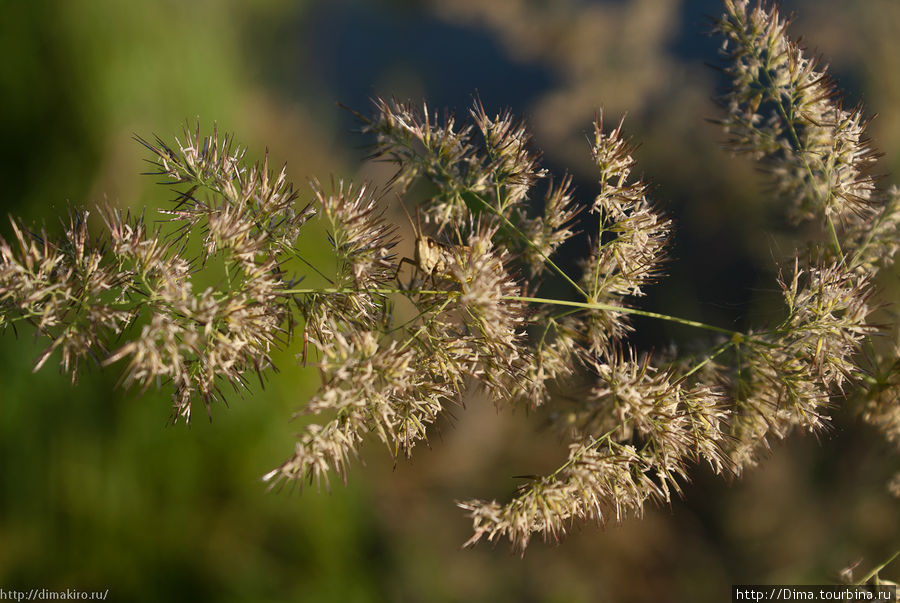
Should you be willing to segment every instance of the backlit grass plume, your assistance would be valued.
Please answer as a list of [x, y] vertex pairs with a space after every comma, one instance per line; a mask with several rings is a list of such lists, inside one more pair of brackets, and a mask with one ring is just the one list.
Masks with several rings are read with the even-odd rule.
[[[162, 225], [152, 229], [144, 218], [105, 208], [97, 230], [89, 228], [87, 212], [72, 211], [61, 237], [30, 231], [13, 218], [11, 242], [0, 241], [0, 326], [18, 329], [28, 323], [48, 344], [35, 369], [58, 352], [61, 368], [75, 379], [85, 360], [122, 367], [124, 386], [162, 385], [172, 391], [174, 419], [190, 420], [193, 403], [211, 404], [274, 369], [274, 351], [288, 348], [317, 363], [322, 386], [297, 412], [311, 417], [282, 463], [263, 477], [268, 484], [329, 484], [335, 475], [345, 480], [366, 439], [380, 440], [393, 458], [411, 455], [446, 411], [476, 388], [503, 407], [547, 408], [568, 449], [552, 473], [527, 479], [505, 499], [460, 501], [475, 529], [467, 544], [505, 538], [523, 552], [534, 535], [555, 540], [577, 520], [618, 521], [679, 494], [694, 465], [704, 463], [721, 475], [736, 475], [756, 462], [772, 443], [795, 431], [822, 432], [835, 405], [849, 400], [894, 443], [900, 443], [900, 370], [896, 347], [877, 339], [873, 312], [882, 305], [875, 282], [900, 249], [900, 191], [880, 188], [871, 171], [877, 156], [866, 139], [862, 109], [844, 110], [824, 67], [792, 41], [776, 8], [743, 0], [727, 0], [717, 26], [730, 87], [721, 99], [721, 122], [732, 149], [762, 162], [777, 200], [792, 221], [811, 220], [820, 227], [806, 248], [781, 259], [779, 282], [784, 304], [780, 320], [743, 332], [639, 309], [640, 298], [661, 278], [673, 224], [653, 200], [649, 183], [641, 178], [623, 120], [609, 128], [600, 112], [584, 150], [595, 164], [596, 194], [585, 198], [567, 174], [549, 176], [524, 123], [505, 112], [491, 114], [477, 100], [465, 120], [411, 103], [378, 98], [361, 124], [375, 157], [395, 163], [398, 174], [383, 191], [368, 183], [313, 181], [307, 191], [293, 188], [285, 169], [250, 163], [230, 136], [189, 130], [173, 144], [139, 139], [151, 153], [156, 173], [175, 194]], [[694, 327], [706, 352], [656, 358], [629, 343], [632, 315]], [[335, 261], [320, 266], [299, 251], [313, 219], [325, 229]], [[413, 259], [396, 252], [402, 235], [385, 212], [397, 213], [417, 202]], [[565, 271], [556, 260], [562, 247], [582, 258], [575, 272]], [[551, 281], [565, 296], [541, 297]], [[429, 191], [419, 203], [412, 191]], [[565, 396], [574, 386], [587, 394]]]

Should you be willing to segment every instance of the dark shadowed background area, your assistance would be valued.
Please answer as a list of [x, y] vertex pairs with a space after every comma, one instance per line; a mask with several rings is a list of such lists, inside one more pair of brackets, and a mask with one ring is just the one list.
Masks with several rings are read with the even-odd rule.
[[[884, 486], [898, 463], [876, 433], [837, 408], [832, 431], [817, 439], [799, 435], [773, 448], [772, 456], [737, 482], [726, 482], [698, 466], [682, 500], [619, 526], [576, 526], [560, 545], [535, 542], [521, 559], [504, 545], [460, 549], [471, 527], [453, 501], [476, 496], [509, 497], [517, 482], [512, 476], [548, 470], [565, 457], [561, 444], [541, 426], [541, 416], [497, 411], [490, 400], [473, 398], [410, 460], [393, 467], [388, 453], [373, 442], [351, 469], [349, 484], [324, 492], [267, 492], [259, 477], [290, 455], [298, 425], [288, 421], [316, 389], [316, 371], [299, 367], [294, 348], [280, 355], [282, 371], [266, 384], [213, 409], [210, 423], [199, 408], [191, 425], [169, 425], [168, 391], [139, 393], [116, 387], [118, 370], [93, 368], [73, 386], [50, 363], [34, 375], [30, 369], [42, 346], [26, 332], [0, 334], [0, 589], [109, 590], [109, 601], [725, 601], [732, 583], [829, 583], [843, 567], [862, 559], [859, 575], [900, 548], [898, 505]], [[715, 0], [529, 0], [215, 1], [36, 0], [0, 3], [0, 202], [6, 212], [53, 231], [69, 207], [108, 203], [153, 215], [169, 194], [145, 175], [147, 151], [131, 139], [136, 134], [173, 140], [186, 120], [233, 131], [256, 159], [268, 148], [273, 163], [284, 162], [306, 201], [308, 177], [388, 180], [390, 167], [369, 164], [353, 118], [338, 102], [365, 113], [374, 93], [418, 100], [465, 117], [476, 93], [490, 113], [507, 107], [526, 117], [549, 169], [574, 173], [582, 199], [591, 200], [594, 183], [585, 135], [601, 106], [609, 124], [627, 113], [625, 128], [639, 143], [638, 170], [655, 185], [653, 196], [677, 223], [668, 277], [642, 302], [642, 307], [733, 328], [772, 323], [780, 304], [776, 262], [791, 256], [798, 241], [750, 161], [723, 152], [715, 118], [717, 40], [706, 35], [719, 9]], [[875, 146], [886, 153], [880, 169], [892, 183], [900, 169], [900, 6], [893, 0], [794, 0], [785, 8], [798, 11], [792, 33], [826, 56], [849, 104], [865, 102]], [[659, 349], [697, 334], [651, 322], [637, 322], [636, 344]], [[571, 268], [582, 253], [576, 242], [561, 261]], [[886, 278], [888, 289], [899, 300], [896, 273]], [[900, 578], [896, 565], [885, 577]]]

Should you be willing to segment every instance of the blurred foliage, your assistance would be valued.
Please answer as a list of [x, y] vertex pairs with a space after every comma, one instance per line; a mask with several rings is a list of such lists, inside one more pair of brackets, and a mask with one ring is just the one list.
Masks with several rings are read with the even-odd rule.
[[[213, 409], [213, 420], [166, 428], [169, 406], [165, 393], [121, 391], [111, 371], [96, 371], [73, 387], [50, 368], [30, 373], [39, 349], [26, 333], [0, 337], [0, 588], [110, 589], [110, 601], [470, 601], [722, 600], [733, 582], [827, 582], [860, 556], [872, 567], [900, 543], [897, 504], [883, 488], [892, 470], [886, 447], [848, 414], [837, 410], [834, 436], [820, 442], [794, 437], [739, 482], [729, 484], [699, 471], [681, 503], [604, 532], [594, 527], [569, 536], [561, 546], [535, 544], [521, 560], [502, 547], [459, 550], [470, 526], [450, 501], [471, 496], [506, 496], [516, 486], [512, 474], [545, 470], [563, 455], [534, 417], [496, 413], [489, 400], [472, 399], [412, 462], [393, 468], [387, 455], [373, 448], [366, 467], [353, 466], [348, 487], [337, 485], [332, 493], [267, 493], [258, 478], [290, 453], [295, 425], [287, 421], [315, 388], [315, 370], [294, 369], [293, 350], [283, 353], [284, 370], [263, 389]], [[428, 98], [430, 106], [465, 110], [477, 90], [489, 111], [508, 105], [529, 118], [550, 167], [571, 166], [586, 200], [593, 190], [584, 133], [596, 108], [605, 106], [608, 120], [629, 112], [626, 127], [640, 143], [639, 167], [657, 186], [654, 195], [676, 218], [678, 233], [670, 277], [648, 298], [646, 307], [729, 326], [744, 316], [759, 324], [776, 294], [774, 258], [789, 254], [798, 238], [777, 223], [778, 211], [748, 163], [720, 151], [721, 133], [703, 119], [715, 116], [716, 74], [702, 63], [716, 61], [717, 41], [703, 35], [718, 7], [714, 0], [625, 0], [614, 1], [446, 0], [351, 2], [229, 1], [34, 0], [0, 5], [0, 163], [5, 211], [53, 228], [66, 206], [110, 202], [142, 211], [165, 203], [164, 192], [141, 173], [145, 154], [131, 135], [171, 137], [185, 120], [218, 121], [259, 157], [266, 148], [301, 187], [308, 176], [349, 175], [363, 155], [350, 116], [335, 106], [337, 100], [365, 112], [370, 93]], [[829, 58], [850, 102], [866, 101], [876, 145], [887, 153], [882, 170], [896, 173], [900, 155], [899, 71], [894, 33], [900, 26], [900, 10], [893, 1], [796, 0], [785, 5], [799, 12], [794, 31]], [[386, 166], [364, 165], [358, 175], [383, 182], [390, 173]], [[657, 330], [646, 336], [648, 345], [662, 345], [683, 333]]]

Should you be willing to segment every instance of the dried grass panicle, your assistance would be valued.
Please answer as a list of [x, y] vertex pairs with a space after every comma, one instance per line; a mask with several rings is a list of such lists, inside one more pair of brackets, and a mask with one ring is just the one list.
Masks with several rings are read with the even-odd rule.
[[527, 201], [528, 194], [537, 181], [547, 175], [548, 171], [539, 167], [539, 155], [532, 150], [532, 141], [523, 120], [517, 120], [508, 110], [496, 115], [492, 118], [488, 116], [480, 100], [476, 100], [474, 109], [470, 112], [484, 140], [485, 158], [481, 172], [486, 175], [494, 196], [493, 201], [498, 212], [508, 216], [508, 208]]
[[571, 175], [567, 174], [556, 181], [551, 177], [544, 196], [544, 206], [543, 215], [528, 219], [520, 213], [519, 221], [522, 225], [521, 229], [532, 245], [527, 246], [523, 253], [523, 261], [528, 266], [531, 280], [543, 275], [549, 270], [546, 259], [554, 254], [558, 248], [575, 235], [574, 222], [581, 210], [576, 199]]
[[524, 553], [534, 532], [543, 534], [544, 538], [556, 540], [563, 535], [574, 518], [605, 522], [610, 520], [619, 521], [629, 514], [639, 515], [646, 500], [650, 498], [664, 500], [666, 496], [649, 471], [650, 467], [633, 446], [618, 444], [605, 438], [570, 445], [567, 463], [555, 474], [536, 480], [522, 488], [513, 500], [502, 505], [494, 501], [470, 500], [459, 503], [460, 507], [466, 510], [473, 521], [473, 535], [465, 545], [472, 545], [483, 539], [493, 541], [506, 537], [518, 551]]
[[[488, 190], [489, 184], [476, 156], [472, 138], [472, 125], [457, 128], [455, 116], [448, 113], [442, 121], [437, 113], [431, 114], [426, 103], [420, 109], [411, 103], [405, 103], [377, 98], [375, 102], [375, 115], [370, 119], [364, 119], [362, 132], [375, 135], [372, 155], [387, 159], [397, 164], [398, 170], [395, 181], [402, 191], [420, 174], [460, 194], [462, 190], [475, 190], [482, 193]], [[459, 203], [445, 201], [434, 206], [425, 216], [441, 225], [457, 223], [466, 219], [466, 213]]]
[[850, 265], [863, 274], [875, 274], [880, 270], [891, 266], [900, 250], [900, 188], [892, 185], [885, 193], [884, 203], [873, 220], [856, 224], [848, 234], [852, 251], [850, 255]]
[[[149, 319], [138, 338], [122, 347], [108, 361], [131, 356], [126, 382], [137, 381], [145, 386], [158, 377], [169, 377], [175, 386], [175, 417], [190, 418], [189, 400], [197, 393], [208, 409], [211, 401], [221, 396], [220, 382], [246, 388], [249, 376], [273, 368], [271, 353], [288, 337], [293, 323], [288, 297], [281, 292], [291, 283], [281, 268], [295, 244], [301, 226], [313, 213], [310, 206], [296, 208], [296, 195], [283, 167], [277, 175], [269, 170], [267, 158], [261, 165], [246, 166], [243, 151], [227, 134], [220, 139], [216, 129], [211, 136], [201, 137], [198, 129], [185, 131], [185, 141], [175, 150], [160, 142], [154, 146], [142, 140], [156, 155], [157, 174], [167, 176], [171, 186], [186, 185], [187, 189], [178, 191], [174, 208], [164, 211], [177, 228], [175, 240], [181, 243], [194, 232], [202, 235], [202, 255], [191, 263], [182, 258], [174, 243], [162, 244], [159, 232], [147, 241], [141, 224], [127, 225], [114, 213], [107, 220], [111, 233], [129, 234], [138, 240], [115, 242], [123, 265], [132, 264], [147, 300]], [[196, 294], [191, 273], [218, 257], [226, 264], [228, 282], [218, 288], [211, 286]]]
[[879, 203], [880, 192], [870, 171], [879, 154], [871, 149], [865, 132], [867, 124], [860, 107], [850, 111], [842, 108], [833, 82], [817, 59], [808, 57], [802, 48], [787, 35], [788, 20], [781, 16], [776, 7], [748, 0], [725, 0], [725, 13], [716, 28], [723, 37], [722, 51], [726, 60], [725, 72], [732, 80], [731, 90], [720, 100], [727, 113], [722, 122], [736, 150], [749, 153], [762, 161], [771, 174], [774, 188], [791, 203], [790, 214], [795, 221], [824, 217], [841, 225], [850, 226], [870, 220]]
[[732, 457], [737, 469], [755, 463], [759, 453], [767, 448], [772, 437], [783, 438], [795, 428], [816, 432], [827, 426], [828, 408], [834, 404], [832, 396], [851, 384], [857, 387], [864, 372], [859, 365], [859, 353], [864, 340], [877, 331], [868, 322], [871, 291], [866, 277], [861, 277], [840, 264], [808, 268], [803, 272], [796, 263], [791, 281], [781, 282], [789, 315], [778, 328], [759, 336], [758, 343], [745, 346], [742, 359], [743, 370], [733, 377], [732, 389], [735, 402]]
[[[869, 318], [877, 306], [873, 281], [879, 270], [891, 264], [898, 249], [900, 218], [896, 188], [880, 189], [872, 170], [879, 153], [870, 147], [862, 107], [849, 111], [842, 108], [838, 92], [823, 67], [787, 35], [788, 21], [781, 17], [776, 6], [742, 0], [725, 0], [725, 13], [716, 26], [724, 41], [725, 71], [733, 83], [721, 103], [727, 114], [721, 121], [735, 151], [751, 153], [767, 167], [774, 189], [790, 202], [792, 219], [819, 219], [831, 233], [828, 244], [812, 242], [819, 259], [804, 266], [795, 260], [791, 279], [781, 281], [788, 315], [784, 323], [757, 338], [760, 344], [745, 346], [745, 368], [732, 379], [736, 411], [733, 432], [736, 465], [751, 464], [770, 436], [783, 437], [795, 426], [811, 430], [820, 430], [827, 420], [825, 413], [838, 393], [872, 399], [861, 365], [861, 347], [870, 345], [876, 329]], [[890, 350], [871, 359], [877, 370], [892, 364]]]
[[335, 322], [326, 328], [331, 338], [327, 343], [316, 343], [323, 356], [320, 366], [323, 376], [323, 387], [309, 402], [303, 412], [315, 415], [326, 413], [335, 416], [323, 425], [309, 424], [296, 445], [294, 454], [278, 468], [264, 476], [265, 481], [276, 483], [285, 480], [307, 481], [328, 484], [328, 473], [335, 471], [345, 480], [349, 458], [356, 456], [358, 447], [367, 433], [375, 434], [388, 448], [394, 457], [401, 453], [408, 457], [416, 443], [425, 439], [427, 426], [434, 422], [442, 410], [446, 400], [452, 399], [453, 389], [416, 363], [423, 360], [412, 346], [405, 349], [395, 341], [387, 342], [380, 333], [359, 331]]
[[[573, 518], [604, 518], [604, 504], [639, 514], [646, 499], [667, 498], [689, 462], [702, 457], [720, 471], [737, 472], [754, 463], [774, 439], [784, 438], [795, 429], [821, 431], [828, 423], [827, 411], [843, 394], [867, 395], [860, 360], [861, 347], [877, 332], [869, 319], [874, 308], [872, 278], [897, 250], [897, 192], [879, 190], [870, 170], [878, 154], [868, 147], [861, 109], [849, 113], [840, 108], [833, 85], [786, 35], [786, 24], [775, 9], [743, 1], [725, 0], [726, 12], [718, 26], [733, 86], [722, 102], [728, 114], [721, 120], [735, 150], [751, 153], [766, 165], [777, 193], [791, 203], [793, 219], [819, 218], [829, 229], [832, 239], [814, 253], [825, 260], [794, 264], [792, 278], [782, 281], [787, 317], [777, 328], [733, 335], [696, 366], [677, 363], [663, 372], [620, 351], [628, 327], [614, 309], [656, 277], [669, 225], [646, 204], [646, 184], [628, 181], [634, 167], [631, 145], [621, 135], [621, 124], [607, 135], [598, 121], [592, 151], [600, 173], [601, 190], [591, 209], [607, 219], [579, 283], [589, 299], [606, 303], [582, 318], [588, 329], [588, 351], [577, 353], [597, 381], [585, 403], [559, 418], [575, 439], [571, 451], [594, 450], [598, 437], [636, 451], [641, 463], [593, 465], [569, 460], [550, 476], [529, 483], [508, 503], [469, 501], [460, 504], [472, 517], [475, 534], [469, 542], [506, 537], [522, 551], [535, 531], [554, 539]], [[877, 396], [868, 395], [867, 417], [891, 434], [892, 407], [883, 405], [882, 386]], [[680, 390], [691, 382], [700, 402], [685, 403]], [[608, 474], [615, 466], [628, 466], [628, 474], [612, 478]], [[657, 477], [655, 482], [627, 481], [636, 475]], [[678, 408], [690, 408], [691, 421], [683, 421]], [[620, 489], [603, 490], [611, 483], [620, 483]], [[599, 486], [591, 480], [605, 475]], [[895, 365], [882, 373], [895, 374]]]
[[596, 376], [592, 388], [580, 407], [566, 418], [576, 437], [594, 436], [604, 433], [619, 441], [639, 440], [652, 443], [652, 454], [659, 456], [661, 460], [689, 458], [695, 461], [703, 457], [719, 471], [725, 464], [719, 446], [728, 413], [722, 402], [720, 394], [708, 386], [685, 387], [675, 379], [676, 375], [672, 370], [660, 371], [651, 365], [649, 355], [637, 359], [633, 350], [626, 351], [616, 348], [607, 357], [593, 361], [592, 368]]
[[[13, 243], [0, 240], [0, 327], [29, 324], [49, 342], [37, 368], [59, 349], [61, 367], [75, 378], [86, 357], [105, 365], [124, 362], [123, 384], [144, 388], [163, 381], [173, 392], [174, 418], [190, 419], [192, 404], [221, 398], [222, 384], [242, 388], [274, 367], [274, 351], [287, 347], [318, 365], [322, 387], [297, 413], [312, 421], [301, 427], [291, 456], [263, 478], [271, 484], [329, 483], [333, 473], [344, 479], [366, 439], [379, 439], [394, 459], [412, 454], [450, 405], [459, 403], [474, 385], [502, 406], [547, 407], [569, 448], [557, 469], [522, 485], [507, 501], [471, 500], [459, 503], [472, 520], [475, 541], [506, 539], [523, 552], [534, 534], [555, 540], [577, 520], [617, 521], [678, 494], [694, 463], [707, 463], [718, 473], [737, 474], [754, 463], [772, 442], [798, 430], [821, 432], [833, 406], [851, 397], [865, 419], [898, 442], [900, 371], [896, 346], [876, 345], [879, 271], [890, 265], [900, 246], [900, 192], [880, 189], [871, 172], [876, 155], [867, 142], [862, 109], [844, 111], [823, 68], [787, 36], [787, 24], [776, 9], [746, 0], [724, 0], [725, 14], [718, 23], [731, 87], [722, 99], [724, 127], [735, 151], [750, 153], [766, 166], [774, 189], [794, 220], [815, 219], [823, 225], [802, 263], [797, 253], [779, 280], [785, 300], [783, 321], [744, 332], [642, 310], [634, 305], [661, 276], [672, 224], [650, 201], [621, 120], [610, 130], [598, 116], [587, 149], [597, 169], [597, 194], [585, 203], [567, 175], [553, 180], [542, 166], [525, 123], [505, 111], [492, 115], [476, 100], [468, 124], [408, 103], [375, 99], [373, 116], [361, 118], [375, 157], [395, 163], [399, 171], [389, 186], [425, 218], [415, 234], [415, 258], [400, 258], [394, 251], [401, 234], [385, 217], [390, 199], [368, 184], [311, 181], [311, 192], [299, 194], [283, 169], [270, 171], [267, 157], [253, 165], [230, 136], [188, 129], [175, 145], [139, 139], [152, 152], [155, 170], [176, 193], [165, 224], [150, 231], [143, 218], [105, 209], [100, 236], [88, 228], [87, 213], [73, 213], [61, 236], [31, 233], [13, 219]], [[719, 336], [704, 353], [653, 359], [628, 345], [631, 314], [690, 326]], [[300, 252], [304, 223], [319, 214], [335, 261], [322, 267]], [[588, 250], [572, 239], [582, 210], [597, 218]], [[578, 274], [566, 273], [554, 259], [563, 247], [585, 257]], [[586, 383], [587, 394], [566, 410], [554, 393]], [[540, 284], [552, 280], [567, 290], [564, 298], [538, 298]], [[191, 244], [200, 251], [195, 258], [184, 255]], [[310, 275], [319, 286], [298, 287]], [[226, 276], [202, 280], [218, 268]], [[420, 178], [431, 186], [411, 187]]]
[[650, 365], [648, 356], [637, 361], [633, 353], [616, 350], [608, 357], [594, 363], [594, 385], [581, 406], [563, 418], [573, 432], [567, 461], [552, 474], [523, 485], [512, 500], [504, 504], [493, 501], [471, 500], [459, 503], [473, 520], [474, 535], [467, 544], [473, 544], [485, 536], [490, 541], [505, 536], [523, 553], [533, 533], [542, 533], [545, 539], [558, 539], [572, 520], [620, 521], [629, 515], [641, 516], [645, 501], [668, 502], [673, 493], [680, 493], [680, 482], [687, 478], [687, 466], [703, 459], [718, 472], [730, 470], [730, 463], [721, 446], [726, 436], [728, 411], [717, 391], [705, 386], [686, 388], [668, 372], [659, 372]]
[[494, 361], [502, 359], [510, 365], [510, 372], [515, 373], [515, 362], [521, 356], [527, 355], [522, 349], [522, 329], [525, 323], [525, 304], [512, 299], [521, 294], [520, 286], [509, 276], [505, 263], [506, 255], [503, 250], [495, 250], [492, 239], [497, 229], [479, 226], [475, 228], [466, 245], [455, 249], [454, 260], [449, 266], [448, 272], [459, 285], [459, 294], [454, 303], [462, 312], [467, 329], [470, 333], [478, 335], [484, 346], [483, 354]]
[[[625, 305], [625, 297], [643, 295], [643, 288], [650, 284], [660, 276], [672, 223], [656, 210], [646, 196], [648, 185], [631, 177], [635, 161], [632, 154], [635, 148], [623, 134], [623, 119], [611, 132], [604, 132], [602, 113], [595, 121], [591, 153], [599, 172], [599, 192], [590, 207], [590, 211], [600, 215], [600, 226], [590, 253], [584, 263], [584, 270], [580, 283], [590, 301], [615, 307]], [[612, 309], [593, 310], [586, 320], [591, 354], [597, 355], [624, 336], [630, 329], [626, 314]]]
[[340, 181], [336, 184], [332, 182], [332, 194], [326, 194], [318, 181], [313, 180], [312, 187], [321, 210], [320, 217], [328, 221], [332, 239], [331, 243], [341, 265], [338, 271], [338, 280], [334, 283], [337, 288], [348, 287], [360, 290], [379, 287], [392, 281], [395, 271], [394, 254], [390, 251], [397, 243], [396, 226], [386, 223], [378, 205], [378, 196], [367, 184], [357, 187]]
[[[29, 242], [18, 226], [14, 226], [20, 249], [17, 253], [4, 242], [2, 272], [7, 291], [3, 322], [30, 321], [53, 342], [38, 362], [38, 367], [56, 347], [62, 349], [62, 366], [75, 376], [79, 358], [89, 355], [105, 366], [127, 358], [124, 383], [145, 387], [162, 379], [173, 384], [174, 418], [190, 418], [191, 402], [198, 398], [206, 404], [221, 396], [221, 383], [245, 387], [249, 377], [272, 367], [270, 354], [289, 334], [292, 321], [283, 290], [289, 284], [280, 268], [300, 225], [311, 215], [308, 208], [298, 209], [284, 171], [274, 176], [264, 165], [248, 168], [242, 163], [243, 151], [232, 147], [230, 139], [187, 132], [187, 141], [175, 150], [163, 144], [150, 145], [156, 156], [157, 174], [166, 175], [171, 186], [187, 186], [178, 192], [175, 207], [167, 212], [177, 228], [174, 239], [158, 231], [149, 233], [142, 217], [134, 218], [114, 209], [102, 210], [106, 233], [91, 237], [85, 212], [74, 214], [60, 242], [52, 242], [45, 233]], [[216, 257], [226, 262], [229, 281], [196, 292], [194, 274]], [[200, 232], [202, 241], [201, 256], [189, 262], [183, 255], [182, 238]], [[26, 292], [26, 297], [13, 297], [12, 290]]]
[[524, 372], [511, 392], [511, 398], [524, 403], [530, 408], [536, 408], [543, 405], [550, 397], [549, 389], [552, 385], [576, 374], [581, 364], [580, 358], [583, 351], [578, 320], [570, 317], [554, 315], [553, 310], [545, 307], [539, 309], [530, 316], [530, 323], [538, 326], [538, 335], [529, 360], [525, 365]]
[[53, 241], [46, 232], [30, 233], [14, 219], [10, 219], [15, 241], [15, 246], [0, 238], [0, 326], [5, 327], [22, 320], [31, 323], [39, 334], [51, 341], [35, 363], [36, 372], [56, 350], [60, 350], [60, 367], [75, 383], [82, 360], [87, 357], [95, 360], [108, 354], [109, 342], [126, 328], [133, 318], [131, 311], [117, 303], [120, 288], [127, 285], [127, 278], [104, 254], [101, 246], [89, 235], [87, 224], [88, 213], [75, 211], [70, 214], [60, 241]]

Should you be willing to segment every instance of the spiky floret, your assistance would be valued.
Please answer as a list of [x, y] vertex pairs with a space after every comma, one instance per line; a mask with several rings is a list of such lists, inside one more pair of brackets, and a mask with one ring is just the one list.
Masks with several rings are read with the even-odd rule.
[[416, 443], [426, 438], [426, 427], [435, 421], [454, 391], [428, 370], [416, 348], [403, 346], [374, 332], [361, 331], [333, 321], [323, 330], [331, 339], [315, 343], [324, 357], [320, 365], [323, 377], [322, 389], [308, 402], [303, 414], [332, 415], [326, 423], [308, 425], [297, 442], [294, 454], [279, 467], [264, 476], [264, 480], [275, 484], [284, 480], [328, 483], [328, 474], [334, 470], [345, 480], [349, 459], [356, 455], [358, 447], [367, 433], [375, 434], [388, 448], [395, 458], [399, 453], [409, 456]]
[[839, 225], [848, 226], [868, 221], [880, 203], [874, 177], [869, 173], [879, 155], [871, 149], [865, 132], [867, 123], [860, 108], [848, 111], [841, 107], [834, 84], [818, 60], [806, 56], [802, 48], [787, 35], [788, 20], [781, 16], [776, 7], [748, 0], [725, 0], [725, 13], [716, 26], [723, 39], [722, 51], [726, 59], [725, 73], [732, 79], [731, 89], [720, 100], [728, 115], [721, 122], [729, 134], [734, 149], [754, 155], [771, 172], [774, 188], [790, 202], [790, 216], [797, 221], [809, 219], [830, 220]]

